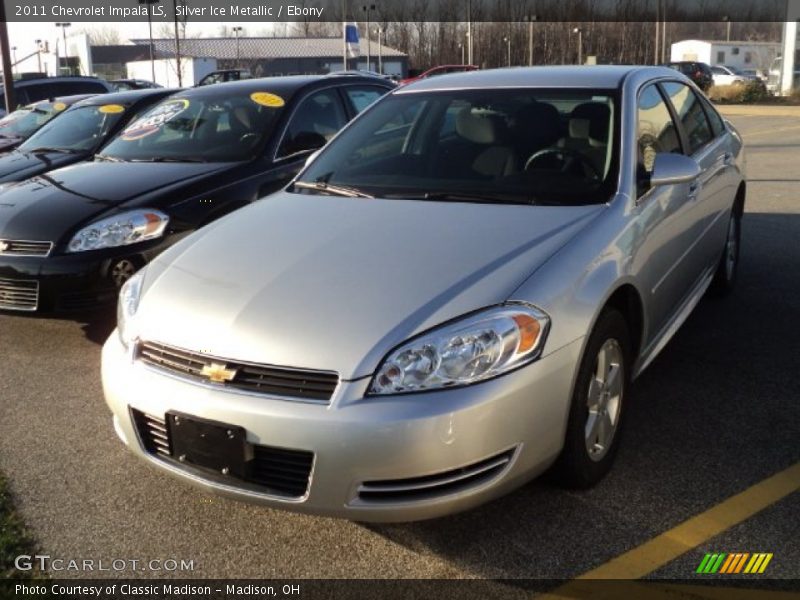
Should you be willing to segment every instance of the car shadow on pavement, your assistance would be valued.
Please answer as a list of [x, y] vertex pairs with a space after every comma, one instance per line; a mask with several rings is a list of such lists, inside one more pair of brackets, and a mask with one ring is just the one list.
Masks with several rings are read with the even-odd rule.
[[800, 419], [796, 406], [796, 371], [800, 347], [794, 330], [800, 319], [800, 255], [794, 242], [800, 235], [800, 214], [746, 213], [743, 222], [742, 254], [736, 291], [726, 298], [705, 297], [662, 353], [631, 387], [622, 442], [614, 469], [597, 487], [583, 491], [560, 490], [545, 475], [504, 497], [474, 510], [431, 521], [405, 524], [370, 524], [362, 526], [417, 553], [433, 554], [478, 577], [548, 579], [554, 572], [566, 577], [578, 575], [638, 545], [800, 460], [800, 446], [796, 445]]

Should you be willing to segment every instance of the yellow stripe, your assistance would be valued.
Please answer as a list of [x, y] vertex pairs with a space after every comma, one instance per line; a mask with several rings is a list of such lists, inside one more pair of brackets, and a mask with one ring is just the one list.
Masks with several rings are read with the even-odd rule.
[[747, 566], [744, 571], [744, 573], [750, 573], [752, 568], [754, 566], [761, 555], [759, 554], [753, 554]]
[[772, 553], [768, 553], [764, 561], [761, 565], [759, 569], [758, 573], [764, 573], [765, 570], [767, 566], [771, 560], [773, 556], [773, 554]]
[[747, 519], [796, 491], [800, 490], [800, 462], [758, 483], [702, 513], [661, 534], [637, 547], [580, 576], [579, 579], [635, 579], [640, 578], [672, 561], [686, 552], [700, 545], [733, 526]]
[[735, 571], [732, 570], [731, 572], [739, 573], [741, 571], [746, 560], [749, 556], [749, 553], [744, 553], [741, 559], [737, 565]]
[[734, 556], [734, 554], [729, 554], [723, 565], [720, 570], [721, 573], [725, 573], [733, 560]]
[[766, 554], [762, 553], [760, 553], [754, 556], [758, 558], [757, 559], [750, 571], [752, 573], [757, 573], [760, 566], [762, 562], [766, 556]]

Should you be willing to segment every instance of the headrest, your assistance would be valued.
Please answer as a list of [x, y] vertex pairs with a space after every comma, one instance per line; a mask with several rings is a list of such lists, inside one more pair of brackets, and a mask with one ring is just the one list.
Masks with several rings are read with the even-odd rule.
[[585, 139], [593, 144], [602, 145], [607, 144], [609, 128], [610, 110], [607, 105], [596, 102], [588, 102], [576, 106], [571, 113], [569, 123], [569, 137], [577, 139]]
[[247, 107], [241, 106], [237, 106], [232, 110], [236, 123], [232, 122], [232, 125], [237, 125], [245, 129], [250, 129], [252, 126], [251, 112]]
[[480, 144], [493, 144], [498, 143], [499, 133], [498, 122], [489, 116], [474, 115], [471, 107], [465, 107], [457, 114], [456, 121], [456, 131], [458, 135], [470, 141]]
[[532, 102], [517, 111], [514, 117], [514, 133], [516, 137], [533, 146], [546, 146], [552, 144], [560, 137], [560, 116], [558, 111], [552, 104], [540, 102]]

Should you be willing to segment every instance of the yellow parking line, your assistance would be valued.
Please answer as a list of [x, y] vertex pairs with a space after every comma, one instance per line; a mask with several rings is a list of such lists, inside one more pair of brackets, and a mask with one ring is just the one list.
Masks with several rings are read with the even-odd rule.
[[580, 576], [543, 597], [548, 598], [582, 598], [580, 590], [588, 591], [592, 586], [596, 595], [597, 587], [589, 585], [589, 580], [605, 579], [618, 580], [639, 579], [665, 565], [728, 529], [742, 522], [800, 489], [800, 461], [720, 503], [706, 511], [691, 518], [635, 548]]

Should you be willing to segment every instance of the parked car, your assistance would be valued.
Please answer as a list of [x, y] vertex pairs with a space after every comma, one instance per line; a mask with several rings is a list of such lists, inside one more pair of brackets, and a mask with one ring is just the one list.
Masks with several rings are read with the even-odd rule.
[[369, 521], [397, 521], [429, 518], [472, 507], [516, 488], [553, 465], [567, 486], [588, 487], [607, 474], [619, 446], [632, 380], [643, 372], [682, 324], [708, 288], [729, 292], [735, 283], [745, 191], [742, 138], [683, 74], [664, 68], [591, 66], [503, 69], [422, 81], [395, 90], [364, 112], [323, 149], [285, 190], [231, 215], [175, 245], [127, 282], [120, 295], [117, 329], [104, 345], [102, 372], [105, 393], [117, 434], [140, 458], [206, 490], [286, 509]]
[[42, 101], [23, 107], [0, 119], [0, 153], [12, 151], [50, 121], [64, 112], [73, 104], [91, 96], [85, 95], [76, 95], [57, 98], [50, 101]]
[[252, 78], [250, 71], [245, 69], [229, 69], [214, 71], [206, 75], [198, 82], [197, 86], [202, 86], [226, 82], [243, 80]]
[[251, 80], [184, 90], [159, 103], [121, 130], [91, 161], [73, 165], [5, 187], [0, 194], [0, 309], [23, 311], [60, 311], [92, 309], [116, 299], [117, 289], [133, 273], [167, 247], [194, 230], [285, 185], [299, 171], [310, 154], [326, 143], [358, 110], [352, 98], [378, 97], [390, 90], [390, 85], [372, 78], [310, 76]]
[[748, 77], [734, 68], [721, 65], [716, 65], [711, 67], [713, 81], [713, 85], [717, 86], [744, 85], [748, 81], [758, 79], [755, 77]]
[[[779, 94], [781, 90], [782, 64], [782, 57], [776, 57], [773, 61], [768, 72], [768, 78], [766, 86], [767, 91], [774, 95]], [[793, 89], [800, 89], [800, 61], [796, 61], [793, 79]]]
[[[42, 77], [14, 80], [15, 100], [16, 106], [23, 106], [45, 100], [51, 100], [58, 97], [81, 95], [92, 95], [115, 91], [106, 81], [93, 77], [69, 76], [71, 77]], [[0, 88], [0, 117], [6, 115], [5, 104], [5, 93]]]
[[704, 63], [695, 61], [680, 61], [678, 62], [671, 62], [664, 65], [670, 68], [681, 72], [694, 82], [702, 91], [706, 92], [714, 83], [713, 73], [710, 66]]
[[480, 68], [475, 65], [441, 65], [427, 70], [418, 75], [406, 78], [400, 81], [400, 85], [405, 85], [420, 80], [445, 74], [465, 72], [478, 70]]
[[0, 183], [19, 181], [85, 160], [90, 157], [106, 142], [138, 115], [173, 92], [162, 88], [158, 89], [122, 92], [93, 96], [73, 104], [58, 118], [47, 123], [12, 152], [0, 156]]
[[164, 87], [151, 81], [139, 79], [117, 79], [115, 80], [110, 80], [109, 83], [116, 91], [123, 91], [143, 89], [161, 88]]

